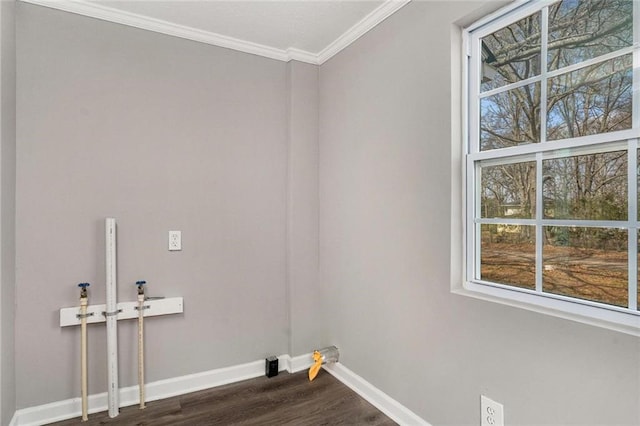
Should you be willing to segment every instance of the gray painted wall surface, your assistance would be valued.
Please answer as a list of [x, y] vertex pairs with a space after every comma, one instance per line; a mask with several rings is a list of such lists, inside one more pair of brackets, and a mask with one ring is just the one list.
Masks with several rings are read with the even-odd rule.
[[318, 66], [292, 61], [287, 64], [287, 74], [290, 87], [289, 100], [289, 140], [288, 235], [289, 253], [288, 258], [289, 308], [291, 336], [289, 353], [293, 356], [310, 353], [313, 349], [327, 345], [325, 327], [322, 316], [322, 292], [318, 282], [319, 231], [318, 226], [319, 199], [318, 164]]
[[[77, 282], [90, 281], [90, 303], [104, 303], [104, 218], [111, 216], [118, 219], [118, 300], [135, 300], [135, 280], [146, 278], [150, 295], [184, 296], [185, 314], [146, 320], [147, 381], [154, 381], [257, 360], [271, 354], [287, 353], [286, 263], [287, 96], [286, 63], [30, 5], [18, 3], [17, 298], [16, 343], [17, 407], [21, 408], [79, 396], [79, 329], [58, 327], [58, 308], [78, 304]], [[89, 326], [89, 392], [106, 392], [105, 327]], [[136, 384], [136, 321], [122, 321], [119, 328], [120, 386]], [[167, 252], [167, 230], [182, 230], [183, 251]]]
[[0, 151], [0, 320], [0, 424], [5, 425], [9, 423], [14, 413], [16, 405], [14, 337], [15, 273], [15, 203], [16, 139], [16, 48], [15, 25], [15, 1], [0, 1]]
[[640, 339], [626, 335], [547, 316], [450, 294], [451, 202], [451, 78], [460, 78], [451, 71], [451, 41], [452, 23], [478, 7], [478, 2], [412, 2], [320, 68], [320, 278], [328, 305], [325, 314], [330, 340], [340, 347], [343, 364], [433, 424], [479, 425], [479, 394], [484, 394], [504, 404], [506, 423], [512, 425], [537, 425], [640, 424]]
[[[134, 300], [134, 281], [145, 277], [153, 294], [185, 296], [185, 314], [147, 321], [147, 380], [152, 381], [252, 361], [273, 353], [301, 354], [319, 345], [338, 344], [345, 365], [434, 424], [479, 424], [479, 393], [505, 403], [507, 424], [640, 424], [640, 343], [637, 338], [450, 294], [450, 54], [451, 23], [473, 11], [479, 3], [413, 2], [320, 68], [284, 63], [19, 3], [18, 8], [18, 173], [16, 366], [17, 406], [21, 408], [78, 396], [78, 330], [58, 328], [57, 309], [77, 303], [76, 282], [91, 280], [91, 303], [104, 302], [103, 217], [116, 216], [119, 224], [119, 300]], [[100, 325], [90, 327], [90, 393], [106, 390], [104, 330]], [[135, 322], [123, 322], [120, 328], [121, 386], [135, 384]], [[184, 251], [172, 254], [165, 250], [168, 229], [182, 229]]]

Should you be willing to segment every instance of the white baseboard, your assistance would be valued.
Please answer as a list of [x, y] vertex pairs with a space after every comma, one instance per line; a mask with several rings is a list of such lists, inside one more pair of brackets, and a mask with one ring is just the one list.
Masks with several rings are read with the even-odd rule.
[[[244, 364], [148, 383], [145, 387], [146, 401], [158, 400], [262, 376], [265, 372], [264, 359]], [[401, 425], [412, 425], [429, 426], [431, 425], [412, 412], [339, 363], [324, 366], [324, 369], [392, 419]], [[65, 400], [17, 410], [8, 426], [37, 426], [81, 416], [81, 398], [73, 398]], [[311, 353], [293, 357], [286, 354], [279, 356], [279, 371], [298, 372], [309, 368], [313, 363]], [[120, 407], [139, 404], [139, 392], [138, 385], [120, 389]], [[89, 414], [107, 410], [107, 392], [88, 396]]]
[[325, 364], [323, 368], [341, 382], [351, 389], [394, 421], [400, 425], [413, 426], [431, 426], [429, 423], [407, 408], [356, 374], [340, 363]]
[[[148, 383], [145, 387], [146, 401], [154, 401], [253, 378], [265, 375], [265, 364], [264, 359], [244, 364]], [[36, 426], [81, 416], [81, 398], [74, 398], [28, 408], [17, 410], [9, 426]], [[119, 393], [120, 407], [139, 404], [139, 389], [136, 385], [125, 388], [121, 388]], [[107, 392], [98, 394], [90, 395], [88, 399], [88, 413], [95, 413], [107, 410]], [[291, 365], [301, 365], [302, 359], [310, 356], [302, 356], [292, 358], [288, 355], [280, 355], [279, 360], [279, 371], [292, 371]]]
[[289, 364], [287, 369], [290, 373], [294, 373], [310, 368], [314, 362], [311, 353], [307, 354], [294, 357], [289, 357]]

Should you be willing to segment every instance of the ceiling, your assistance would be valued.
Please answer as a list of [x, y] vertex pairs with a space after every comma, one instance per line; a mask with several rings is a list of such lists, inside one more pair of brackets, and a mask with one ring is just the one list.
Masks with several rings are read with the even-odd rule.
[[261, 0], [257, 1], [235, 0], [220, 1], [216, 0], [118, 0], [21, 0], [27, 2], [158, 32], [286, 61], [295, 60], [316, 64], [324, 62], [403, 6], [411, 0]]

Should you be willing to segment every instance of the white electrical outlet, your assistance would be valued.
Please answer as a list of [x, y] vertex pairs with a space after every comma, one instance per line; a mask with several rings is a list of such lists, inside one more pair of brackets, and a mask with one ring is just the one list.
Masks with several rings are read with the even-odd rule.
[[504, 412], [503, 405], [494, 401], [487, 397], [481, 394], [481, 426], [504, 426]]
[[171, 251], [177, 251], [181, 250], [181, 231], [169, 231], [168, 246], [168, 250]]

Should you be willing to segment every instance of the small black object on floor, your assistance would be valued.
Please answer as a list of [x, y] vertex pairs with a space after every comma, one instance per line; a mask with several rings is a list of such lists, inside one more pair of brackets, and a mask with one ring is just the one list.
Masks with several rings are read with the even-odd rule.
[[270, 378], [278, 375], [278, 358], [275, 356], [271, 356], [265, 359], [265, 375]]

